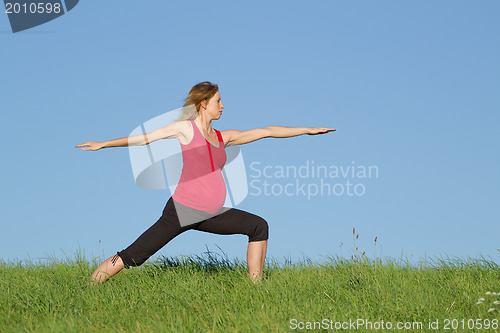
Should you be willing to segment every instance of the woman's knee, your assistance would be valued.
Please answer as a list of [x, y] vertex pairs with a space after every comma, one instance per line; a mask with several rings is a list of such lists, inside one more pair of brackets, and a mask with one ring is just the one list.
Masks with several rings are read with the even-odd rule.
[[249, 242], [267, 240], [269, 232], [269, 228], [268, 224], [266, 220], [258, 216], [257, 215], [254, 221], [254, 226], [253, 230], [249, 235]]

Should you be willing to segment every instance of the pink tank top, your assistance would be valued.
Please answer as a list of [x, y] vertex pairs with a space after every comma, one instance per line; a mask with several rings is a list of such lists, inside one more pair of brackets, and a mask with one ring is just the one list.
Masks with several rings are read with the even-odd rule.
[[186, 206], [213, 214], [217, 212], [223, 207], [226, 197], [226, 189], [223, 177], [221, 172], [226, 160], [226, 155], [223, 140], [220, 132], [216, 130], [219, 143], [219, 147], [214, 146], [206, 140], [192, 119], [190, 120], [193, 130], [193, 139], [186, 145], [181, 144], [183, 164], [182, 172], [180, 178], [179, 183], [174, 192], [172, 198], [179, 203]]

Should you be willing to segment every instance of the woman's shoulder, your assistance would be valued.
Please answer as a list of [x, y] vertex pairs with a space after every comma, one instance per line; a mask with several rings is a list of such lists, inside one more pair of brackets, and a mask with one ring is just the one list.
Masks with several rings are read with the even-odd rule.
[[174, 123], [177, 128], [181, 131], [189, 130], [192, 128], [190, 120], [176, 120]]
[[186, 144], [191, 141], [191, 140], [193, 136], [193, 129], [189, 120], [177, 120], [172, 123], [172, 124], [175, 128], [177, 132], [181, 134], [179, 138], [179, 139], [182, 144]]

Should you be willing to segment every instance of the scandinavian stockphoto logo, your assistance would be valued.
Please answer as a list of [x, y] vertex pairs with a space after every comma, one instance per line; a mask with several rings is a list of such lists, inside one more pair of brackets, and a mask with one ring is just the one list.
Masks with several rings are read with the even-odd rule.
[[[129, 146], [129, 153], [134, 179], [138, 186], [148, 189], [168, 189], [173, 194], [179, 182], [183, 165], [181, 144], [176, 140], [157, 140], [147, 145], [137, 146]], [[215, 213], [207, 214], [190, 210], [174, 202], [181, 226], [192, 224], [222, 213], [229, 208], [234, 207], [243, 201], [248, 194], [248, 189], [245, 166], [241, 151], [238, 146], [230, 146], [225, 149], [227, 157], [226, 163], [221, 171], [226, 187], [225, 208]], [[180, 108], [160, 115], [145, 122], [130, 133], [129, 137], [140, 135], [146, 137], [151, 132], [177, 120], [181, 114], [184, 108]], [[210, 146], [199, 147], [208, 151]]]
[[79, 0], [4, 0], [5, 8], [5, 12], [8, 16], [13, 33], [14, 33], [32, 28], [48, 22], [61, 16], [73, 9], [78, 4]]
[[318, 164], [313, 161], [306, 160], [302, 165], [266, 165], [259, 162], [252, 162], [249, 167], [251, 172], [249, 176], [250, 196], [302, 196], [310, 200], [315, 197], [320, 196], [335, 196], [360, 197], [366, 194], [367, 188], [367, 183], [379, 178], [379, 169], [377, 165], [365, 165], [359, 164], [354, 161], [347, 165], [326, 165]]

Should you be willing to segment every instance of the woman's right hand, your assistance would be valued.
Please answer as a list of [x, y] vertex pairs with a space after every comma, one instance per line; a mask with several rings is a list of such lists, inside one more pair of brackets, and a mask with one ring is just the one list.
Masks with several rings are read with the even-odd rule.
[[91, 150], [95, 151], [100, 149], [104, 147], [104, 142], [100, 142], [88, 141], [88, 142], [76, 145], [75, 147], [77, 148], [80, 147], [90, 147], [88, 148], [82, 148], [82, 150]]

